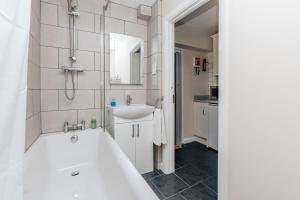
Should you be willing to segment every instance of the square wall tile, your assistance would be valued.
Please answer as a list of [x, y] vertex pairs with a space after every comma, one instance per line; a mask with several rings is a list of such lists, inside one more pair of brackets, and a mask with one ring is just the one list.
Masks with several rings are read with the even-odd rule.
[[160, 90], [147, 90], [147, 104], [150, 105], [155, 105], [155, 104], [157, 100], [160, 96]]
[[33, 104], [33, 113], [36, 114], [40, 113], [41, 109], [41, 90], [32, 90]]
[[146, 90], [126, 90], [125, 93], [125, 100], [128, 95], [130, 95], [132, 98], [132, 103], [135, 104], [146, 104], [146, 100], [147, 96]]
[[79, 74], [78, 75], [78, 89], [100, 89], [100, 84], [101, 79], [100, 75], [100, 71], [86, 71]]
[[98, 128], [99, 127], [101, 123], [101, 109], [90, 109], [86, 110], [78, 110], [78, 120], [79, 124], [82, 120], [85, 120], [86, 124], [86, 127], [90, 128], [91, 126], [91, 121], [92, 119], [96, 119], [97, 123]]
[[93, 30], [97, 33], [101, 33], [101, 22], [102, 24], [101, 20], [101, 16], [99, 15], [94, 15], [94, 20], [95, 26], [94, 24], [95, 30]]
[[112, 99], [116, 99], [115, 100], [117, 103], [117, 105], [124, 105], [125, 103], [125, 90], [106, 90], [106, 96], [105, 94], [106, 99], [105, 104], [107, 106], [109, 106]]
[[31, 11], [34, 12], [35, 15], [39, 17], [40, 17], [41, 13], [41, 1], [39, 0], [32, 0], [31, 5]]
[[123, 20], [113, 18], [105, 17], [106, 33], [107, 34], [111, 33], [109, 32], [123, 34], [125, 33], [125, 21]]
[[29, 89], [40, 89], [41, 85], [41, 74], [40, 74], [41, 72], [39, 67], [34, 65], [30, 63], [28, 65], [28, 69], [27, 78], [28, 76], [27, 84]]
[[41, 111], [49, 111], [58, 110], [58, 90], [42, 90], [41, 93]]
[[63, 27], [67, 27], [68, 29], [69, 25], [69, 21], [68, 8], [66, 7], [59, 6], [58, 9], [58, 26]]
[[84, 50], [100, 52], [101, 48], [100, 43], [101, 45], [101, 39], [100, 34], [93, 33], [81, 31], [78, 31], [78, 49], [80, 50]]
[[143, 25], [138, 24], [130, 22], [125, 22], [125, 34], [144, 39], [144, 41], [147, 41], [147, 27]]
[[[75, 97], [73, 101], [68, 100], [65, 96], [65, 92], [64, 90], [60, 90], [59, 93], [59, 110], [63, 110], [82, 109], [87, 109], [94, 108], [94, 90], [76, 90]], [[72, 95], [72, 90], [68, 90], [68, 94]]]
[[41, 23], [51, 25], [57, 25], [58, 23], [58, 9], [57, 5], [50, 4], [42, 2], [41, 5]]
[[58, 68], [58, 48], [52, 47], [47, 47], [41, 46], [41, 67], [46, 68]]
[[[76, 53], [77, 60], [74, 62], [73, 66], [82, 68], [85, 70], [94, 70], [94, 52], [87, 51], [83, 51], [77, 50]], [[66, 49], [60, 48], [59, 51], [59, 68], [63, 67], [64, 66], [71, 66], [70, 53], [70, 49]]]
[[138, 19], [138, 24], [140, 24], [146, 26], [148, 25], [148, 21], [140, 19]]
[[137, 9], [132, 8], [124, 6], [119, 4], [111, 3], [111, 17], [127, 21], [135, 23], [137, 23]]
[[80, 10], [94, 13], [101, 14], [103, 9], [102, 10], [104, 3], [104, 1], [96, 0], [85, 0], [83, 1], [78, 1], [79, 9]]
[[26, 119], [32, 116], [34, 111], [33, 110], [33, 96], [32, 91], [33, 90], [29, 89], [27, 91], [27, 99], [26, 104], [27, 102], [26, 111]]
[[75, 110], [71, 110], [69, 111], [56, 111], [42, 112], [42, 133], [60, 132], [63, 131], [64, 127], [64, 122], [66, 121], [70, 123], [70, 124], [74, 124], [77, 123], [77, 111]]
[[41, 45], [55, 47], [70, 48], [70, 36], [69, 29], [65, 28], [57, 27], [56, 26], [44, 25], [42, 23], [41, 28]]
[[31, 15], [30, 22], [30, 32], [33, 36], [36, 39], [40, 38], [40, 29], [41, 25], [39, 19], [35, 16], [37, 15]]
[[[62, 69], [55, 69], [45, 68], [41, 68], [41, 88], [44, 89], [65, 89], [65, 74]], [[68, 89], [72, 89], [72, 82], [71, 75], [72, 74], [68, 73], [68, 80], [67, 87]], [[77, 89], [77, 74], [74, 74], [75, 89], [76, 87]]]
[[25, 145], [26, 149], [38, 138], [41, 133], [41, 115], [40, 113], [26, 120], [26, 138]]
[[79, 30], [87, 31], [91, 32], [94, 32], [94, 15], [90, 13], [84, 12], [82, 12], [81, 10], [80, 15], [77, 19], [76, 23], [78, 31]]
[[100, 109], [98, 108], [103, 108], [104, 106], [103, 107], [104, 95], [103, 90], [94, 90], [95, 100], [95, 108]]
[[38, 41], [35, 39], [33, 39], [32, 42], [32, 61], [36, 66], [40, 66], [40, 46], [39, 41]]

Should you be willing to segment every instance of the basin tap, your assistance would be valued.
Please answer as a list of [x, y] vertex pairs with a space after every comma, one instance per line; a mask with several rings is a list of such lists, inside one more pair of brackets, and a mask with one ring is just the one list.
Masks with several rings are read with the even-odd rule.
[[127, 95], [126, 99], [126, 103], [128, 106], [131, 105], [132, 99], [133, 98], [129, 95]]

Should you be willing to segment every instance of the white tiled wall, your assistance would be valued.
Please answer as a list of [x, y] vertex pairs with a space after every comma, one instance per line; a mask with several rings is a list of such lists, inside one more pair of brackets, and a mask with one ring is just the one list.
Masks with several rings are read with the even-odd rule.
[[[149, 60], [147, 68], [147, 103], [153, 105], [155, 104], [156, 100], [162, 96], [162, 60], [162, 45], [161, 41], [162, 35], [161, 12], [161, 0], [158, 0], [154, 5], [152, 8], [152, 16], [148, 24], [148, 60]], [[152, 65], [156, 65], [156, 72], [152, 74]]]
[[[115, 99], [117, 102], [117, 104], [125, 104], [126, 96], [129, 95], [133, 98], [133, 103], [146, 103], [147, 101], [147, 66], [147, 57], [148, 31], [147, 33], [148, 26], [148, 22], [144, 21], [138, 20], [137, 15], [137, 9], [122, 5], [112, 2], [109, 7], [108, 12], [105, 18], [106, 32], [105, 30], [106, 42], [106, 48], [105, 52], [106, 58], [106, 63], [107, 63], [105, 68], [107, 80], [106, 85], [106, 100], [105, 98], [106, 105], [109, 105], [111, 99]], [[144, 39], [144, 48], [145, 56], [144, 61], [145, 65], [143, 79], [143, 85], [110, 85], [109, 82], [109, 45], [109, 32], [124, 34], [137, 37]]]
[[29, 50], [28, 57], [28, 80], [27, 84], [28, 88], [27, 97], [27, 102], [26, 125], [26, 149], [34, 142], [41, 133], [41, 92], [40, 87], [41, 85], [40, 66], [40, 22], [41, 18], [40, 13], [40, 0], [32, 0], [31, 15], [30, 40]]
[[[64, 121], [71, 123], [78, 123], [84, 119], [89, 127], [92, 118], [96, 118], [99, 125], [101, 120], [100, 116], [100, 87], [101, 83], [100, 60], [101, 48], [100, 19], [100, 14], [102, 14], [102, 0], [92, 0], [78, 1], [78, 7], [80, 14], [76, 21], [77, 47], [76, 53], [77, 61], [74, 65], [74, 67], [84, 68], [84, 72], [74, 75], [75, 88], [76, 92], [74, 101], [69, 101], [65, 96], [65, 75], [61, 68], [64, 66], [71, 66], [70, 55], [70, 42], [69, 19], [67, 12], [67, 0], [42, 0], [41, 3], [41, 92], [41, 109], [42, 133], [62, 131]], [[67, 90], [69, 97], [72, 93], [71, 77], [69, 73], [68, 79]]]
[[[124, 104], [127, 95], [133, 96], [133, 103], [153, 103], [158, 96], [161, 96], [161, 76], [162, 72], [161, 61], [161, 0], [158, 1], [153, 7], [153, 16], [149, 22], [137, 18], [137, 9], [111, 2], [105, 15], [106, 32], [103, 34], [103, 24], [101, 24], [101, 19], [103, 12], [102, 8], [104, 0], [89, 0], [79, 1], [79, 9], [80, 15], [77, 20], [77, 48], [76, 53], [78, 59], [74, 66], [84, 68], [84, 72], [74, 76], [76, 95], [74, 102], [67, 100], [64, 94], [65, 84], [65, 76], [61, 69], [62, 66], [70, 66], [69, 53], [70, 55], [70, 42], [69, 21], [67, 13], [67, 0], [31, 0], [34, 2], [32, 7], [33, 11], [31, 19], [31, 36], [29, 54], [28, 83], [27, 120], [27, 147], [34, 141], [41, 132], [44, 133], [62, 131], [64, 121], [71, 123], [77, 123], [84, 119], [88, 125], [91, 119], [95, 117], [100, 124], [101, 118], [100, 112], [103, 107], [101, 103], [103, 79], [104, 70], [106, 77], [106, 97], [105, 102], [107, 106], [112, 98], [116, 99], [118, 104]], [[145, 49], [143, 85], [109, 85], [109, 32], [121, 33], [143, 38]], [[157, 73], [154, 75], [151, 74], [151, 63], [157, 63]], [[71, 77], [69, 76], [68, 87], [68, 93], [72, 93], [71, 86]], [[106, 48], [104, 52], [102, 39], [105, 35], [106, 43]], [[106, 63], [104, 68], [104, 55], [106, 59]]]

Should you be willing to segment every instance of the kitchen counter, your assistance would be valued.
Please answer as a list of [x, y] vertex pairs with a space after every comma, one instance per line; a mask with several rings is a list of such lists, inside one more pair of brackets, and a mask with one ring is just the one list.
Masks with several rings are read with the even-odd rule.
[[205, 103], [209, 103], [218, 104], [218, 100], [216, 100], [210, 99], [210, 96], [206, 95], [202, 95], [200, 96], [194, 96], [194, 100], [192, 101], [196, 102]]

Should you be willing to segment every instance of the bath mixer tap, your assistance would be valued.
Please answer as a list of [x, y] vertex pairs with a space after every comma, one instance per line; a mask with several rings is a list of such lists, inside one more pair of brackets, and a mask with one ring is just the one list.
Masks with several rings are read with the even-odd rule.
[[129, 95], [127, 95], [126, 99], [126, 103], [128, 106], [131, 105], [132, 99], [133, 98]]
[[81, 122], [82, 123], [76, 124], [69, 125], [69, 124], [68, 122], [64, 122], [64, 132], [66, 133], [70, 131], [79, 130], [85, 130], [85, 120], [82, 120]]

